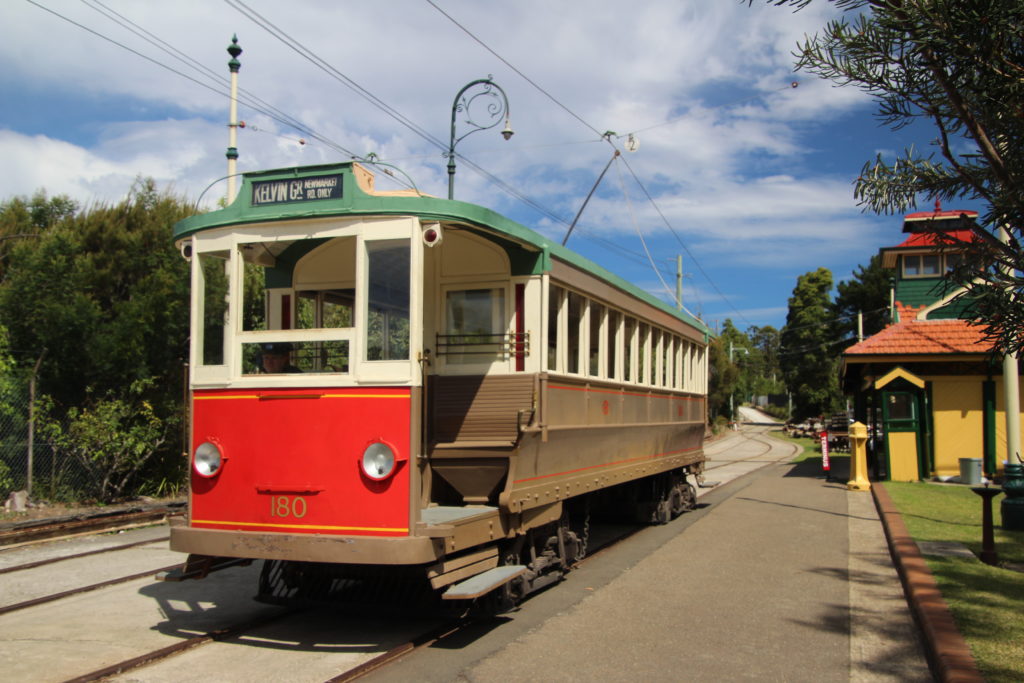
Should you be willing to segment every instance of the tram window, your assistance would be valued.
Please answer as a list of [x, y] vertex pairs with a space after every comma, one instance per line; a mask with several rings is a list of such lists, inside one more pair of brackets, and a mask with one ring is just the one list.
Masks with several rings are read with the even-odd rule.
[[297, 291], [296, 314], [295, 325], [297, 329], [332, 328], [349, 328], [354, 326], [353, 308], [355, 293], [355, 289], [339, 289], [319, 291]]
[[672, 388], [673, 383], [673, 364], [674, 354], [673, 337], [666, 331], [663, 335], [663, 365], [662, 382], [663, 386]]
[[446, 335], [442, 347], [448, 363], [463, 364], [488, 363], [503, 358], [507, 352], [505, 293], [503, 288], [452, 290], [447, 292], [445, 305], [446, 325]]
[[639, 323], [638, 363], [638, 376], [637, 381], [642, 384], [648, 384], [650, 381], [650, 330], [648, 325], [644, 323]]
[[657, 385], [663, 385], [663, 358], [662, 335], [660, 330], [652, 328], [651, 333], [651, 362], [652, 376], [651, 383]]
[[558, 324], [559, 312], [564, 290], [558, 286], [551, 285], [549, 289], [547, 341], [548, 345], [548, 352], [547, 369], [550, 371], [557, 371], [558, 367], [557, 363], [558, 353]]
[[628, 382], [635, 382], [636, 380], [633, 374], [634, 366], [634, 340], [636, 325], [636, 320], [631, 317], [626, 317], [624, 323], [624, 345], [623, 349], [624, 353], [623, 357], [624, 373], [623, 379]]
[[409, 359], [410, 315], [410, 248], [408, 239], [374, 241], [366, 243], [368, 278], [368, 311], [366, 337], [366, 361], [405, 360]]
[[[242, 345], [243, 371], [246, 375], [264, 374], [317, 373], [349, 373], [349, 342], [345, 340], [328, 340], [326, 341], [300, 342], [282, 344], [277, 342], [246, 343]], [[284, 366], [272, 366], [264, 361], [268, 346], [284, 347], [289, 355]]]
[[590, 313], [589, 317], [590, 321], [589, 365], [589, 375], [596, 377], [600, 375], [600, 353], [601, 327], [604, 309], [602, 305], [591, 302], [590, 307]]
[[206, 365], [224, 365], [225, 359], [226, 332], [228, 280], [226, 271], [227, 253], [199, 253], [198, 264], [202, 296], [202, 310], [203, 324], [201, 344], [201, 364]]
[[608, 378], [613, 379], [617, 378], [616, 368], [618, 337], [618, 330], [619, 312], [609, 309], [607, 317], [607, 374]]
[[580, 328], [583, 314], [584, 298], [575, 292], [568, 292], [568, 328], [567, 343], [568, 361], [567, 372], [576, 374], [580, 373], [580, 343], [581, 339]]
[[243, 268], [242, 330], [247, 331], [267, 330], [267, 311], [265, 273], [265, 267], [260, 264], [245, 262]]

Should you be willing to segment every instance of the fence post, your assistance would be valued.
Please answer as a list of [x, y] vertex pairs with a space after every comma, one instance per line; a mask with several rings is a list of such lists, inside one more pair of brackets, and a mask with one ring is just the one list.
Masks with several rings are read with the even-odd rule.
[[36, 384], [37, 375], [43, 359], [46, 353], [45, 347], [36, 362], [29, 383], [28, 429], [27, 440], [27, 458], [26, 491], [30, 500], [32, 496], [34, 455], [35, 400]]

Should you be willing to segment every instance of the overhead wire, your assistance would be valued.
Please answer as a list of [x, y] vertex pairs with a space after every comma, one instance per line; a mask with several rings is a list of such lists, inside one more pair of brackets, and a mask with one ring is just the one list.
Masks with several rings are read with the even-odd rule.
[[[224, 0], [227, 4], [237, 10], [291, 49], [401, 123], [428, 142], [444, 150], [444, 143], [369, 91], [341, 72], [240, 0]], [[97, 0], [81, 0], [86, 5], [140, 37], [146, 36], [157, 43], [157, 47], [176, 59], [222, 84], [226, 80], [200, 63]], [[282, 124], [296, 129], [329, 147], [356, 159], [362, 159], [359, 155], [305, 126], [298, 120], [246, 91], [243, 95], [243, 104]], [[432, 1], [426, 0], [430, 5], [535, 88], [589, 129], [610, 142], [610, 132], [602, 133], [486, 44]], [[31, 4], [98, 37], [215, 93], [223, 95], [222, 91], [61, 14], [33, 0], [26, 0]], [[557, 223], [567, 224], [566, 219], [526, 195], [464, 156], [459, 157], [467, 165], [506, 192]], [[696, 267], [717, 293], [745, 322], [749, 323], [716, 285], [674, 229], [628, 162], [623, 161], [630, 173]], [[584, 231], [588, 239], [593, 239], [607, 248], [615, 244]], [[664, 286], [668, 289], [659, 271], [651, 262], [652, 266]], [[389, 173], [396, 182], [403, 182]], [[626, 250], [616, 247], [622, 254]]]
[[[624, 137], [607, 131], [603, 133], [555, 97], [507, 60], [449, 14], [442, 9], [432, 0], [425, 1], [491, 54], [498, 59], [540, 92], [582, 124], [604, 139], [615, 148], [610, 137]], [[750, 326], [750, 323], [710, 277], [677, 233], [628, 163], [623, 160], [634, 179], [640, 186], [648, 200], [654, 207], [674, 236], [701, 273], [721, 299], [728, 304], [736, 314]], [[788, 87], [797, 87], [795, 82]], [[655, 127], [651, 126], [646, 129]]]
[[[639, 238], [645, 254], [650, 265], [654, 271], [666, 292], [674, 299], [673, 293], [668, 287], [650, 253], [633, 211], [632, 203], [630, 198], [622, 175], [620, 166], [616, 164], [617, 175], [623, 195], [626, 201], [627, 207], [631, 221]], [[617, 155], [613, 159], [614, 162], [622, 155]]]
[[[296, 119], [258, 98], [244, 93], [239, 99], [245, 105], [284, 125], [295, 128], [328, 147], [355, 159], [372, 163], [363, 157], [313, 130]], [[26, 0], [31, 4], [74, 26], [191, 82], [224, 97], [228, 96], [223, 90], [211, 85], [128, 46], [123, 43], [33, 0]], [[96, 4], [111, 14], [109, 14], [83, 0], [83, 3], [141, 38], [141, 31], [164, 46], [159, 49], [170, 54], [177, 51], [181, 56], [176, 58], [197, 71], [205, 72], [205, 77], [220, 85], [226, 80], [202, 65], [198, 62], [121, 15], [95, 0]], [[398, 183], [416, 189], [410, 181], [406, 181], [385, 170], [386, 174]], [[187, 64], [191, 61], [200, 66]], [[120, 18], [116, 20], [112, 14]]]

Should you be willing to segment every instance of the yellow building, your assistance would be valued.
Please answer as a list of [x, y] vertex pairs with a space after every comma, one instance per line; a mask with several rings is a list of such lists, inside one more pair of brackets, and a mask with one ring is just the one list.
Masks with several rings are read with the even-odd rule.
[[980, 327], [969, 325], [963, 302], [953, 300], [957, 292], [948, 292], [942, 275], [961, 258], [955, 248], [937, 246], [935, 229], [966, 242], [973, 238], [970, 228], [976, 212], [942, 211], [937, 203], [935, 211], [911, 214], [905, 217], [904, 231], [911, 234], [901, 245], [881, 250], [883, 265], [896, 270], [893, 312], [894, 322], [878, 333], [849, 348], [843, 356], [843, 387], [855, 398], [856, 418], [869, 426], [871, 468], [875, 477], [900, 481], [959, 475], [961, 458], [978, 458], [987, 477], [1001, 470], [1006, 451], [1006, 424], [1002, 378], [1002, 359], [991, 354], [991, 344], [985, 341]]

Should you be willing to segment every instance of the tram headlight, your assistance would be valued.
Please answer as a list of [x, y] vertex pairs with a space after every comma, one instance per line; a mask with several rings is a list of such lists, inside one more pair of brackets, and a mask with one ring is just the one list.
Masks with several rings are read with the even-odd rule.
[[198, 475], [209, 478], [214, 476], [220, 471], [224, 459], [218, 446], [210, 441], [206, 441], [197, 447], [194, 454], [193, 467]]
[[361, 462], [363, 473], [371, 479], [379, 481], [388, 478], [396, 469], [396, 456], [392, 448], [383, 442], [374, 442], [367, 446], [362, 456]]

